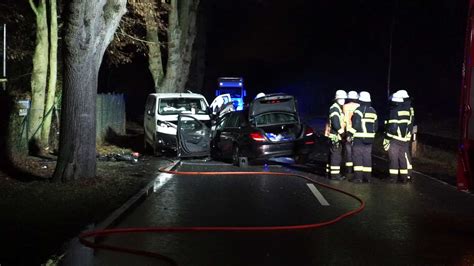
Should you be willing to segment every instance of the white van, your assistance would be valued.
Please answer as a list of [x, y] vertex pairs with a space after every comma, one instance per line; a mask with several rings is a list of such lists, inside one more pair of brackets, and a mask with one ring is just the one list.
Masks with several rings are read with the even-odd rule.
[[196, 119], [210, 125], [209, 105], [204, 96], [200, 94], [192, 93], [154, 93], [149, 95], [146, 102], [144, 120], [144, 139], [145, 149], [151, 148], [156, 156], [165, 150], [177, 150], [176, 140], [178, 117], [179, 114], [185, 114], [191, 116]]

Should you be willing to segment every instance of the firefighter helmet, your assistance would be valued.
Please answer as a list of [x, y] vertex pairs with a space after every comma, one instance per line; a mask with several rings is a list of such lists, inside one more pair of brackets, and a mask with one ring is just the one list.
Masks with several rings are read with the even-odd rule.
[[359, 101], [364, 102], [371, 102], [371, 98], [370, 93], [365, 91], [361, 91], [359, 95]]
[[348, 99], [355, 100], [357, 100], [359, 97], [358, 93], [355, 91], [349, 91], [348, 95]]
[[408, 98], [409, 98], [408, 92], [405, 90], [397, 90], [399, 91], [395, 92], [396, 97], [399, 97], [403, 99]]
[[346, 99], [347, 97], [347, 93], [343, 90], [337, 90], [335, 94], [335, 98], [336, 100], [339, 99]]
[[403, 102], [403, 98], [401, 97], [396, 93], [395, 93], [391, 95], [389, 99], [391, 99], [389, 100], [393, 102], [397, 102], [399, 103]]

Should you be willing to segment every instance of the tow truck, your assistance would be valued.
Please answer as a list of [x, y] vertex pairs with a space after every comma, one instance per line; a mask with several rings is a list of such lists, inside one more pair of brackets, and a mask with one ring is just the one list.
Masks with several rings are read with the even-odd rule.
[[246, 90], [244, 87], [244, 82], [242, 77], [219, 77], [218, 80], [218, 88], [216, 91], [216, 96], [224, 94], [230, 94], [236, 110], [243, 110], [244, 104], [244, 98], [246, 95]]

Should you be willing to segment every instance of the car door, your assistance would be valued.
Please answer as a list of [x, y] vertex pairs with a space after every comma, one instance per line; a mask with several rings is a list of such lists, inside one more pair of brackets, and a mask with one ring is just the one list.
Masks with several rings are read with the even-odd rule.
[[223, 94], [216, 97], [211, 104], [210, 107], [212, 114], [212, 115], [217, 116], [219, 117], [224, 115], [225, 114], [220, 111], [228, 112], [228, 110], [223, 108], [230, 102], [231, 102], [231, 98], [230, 94]]
[[236, 139], [236, 133], [238, 133], [239, 128], [238, 130], [239, 113], [237, 112], [233, 112], [228, 114], [228, 119], [224, 122], [223, 127], [220, 133], [220, 138], [219, 149], [221, 150], [223, 157], [227, 158], [231, 158], [233, 149], [234, 143]]
[[210, 146], [211, 130], [204, 123], [189, 115], [180, 114], [178, 117], [177, 136], [177, 144], [178, 142], [177, 153], [178, 157], [182, 158], [185, 157], [193, 157], [210, 156]]

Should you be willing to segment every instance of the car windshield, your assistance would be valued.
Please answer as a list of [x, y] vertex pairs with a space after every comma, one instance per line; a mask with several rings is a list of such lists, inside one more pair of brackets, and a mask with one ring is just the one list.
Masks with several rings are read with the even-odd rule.
[[158, 113], [162, 115], [170, 115], [183, 113], [194, 114], [207, 114], [207, 105], [203, 98], [164, 98], [164, 99], [160, 99], [159, 104]]
[[284, 124], [295, 123], [297, 122], [297, 118], [294, 114], [286, 113], [277, 113], [271, 112], [273, 113], [268, 113], [262, 114], [256, 117], [255, 118], [254, 122], [255, 120], [256, 125], [265, 125]]

